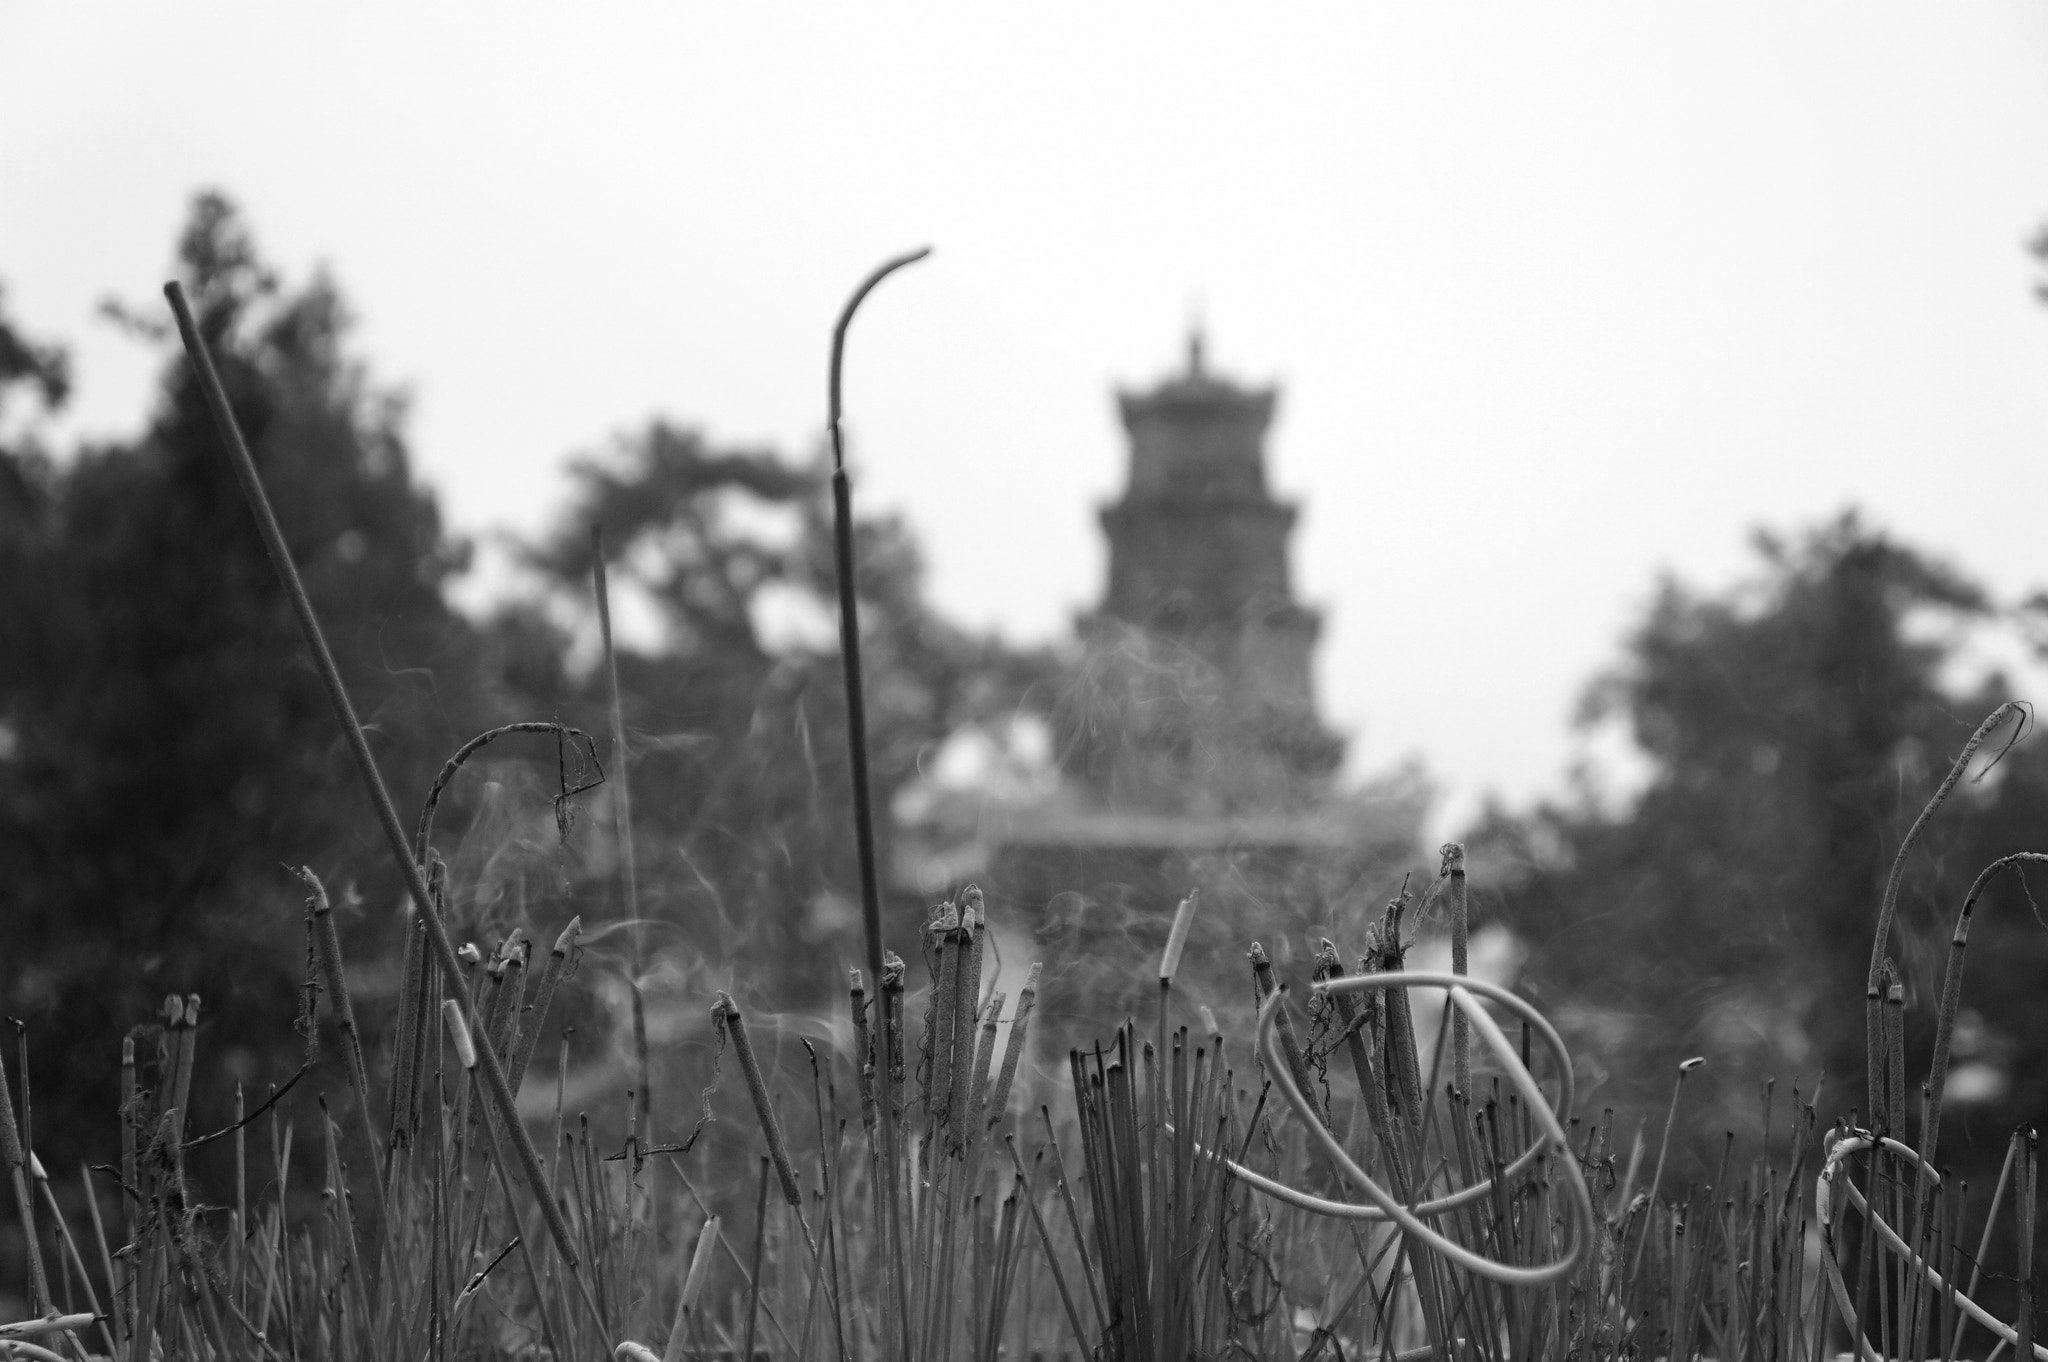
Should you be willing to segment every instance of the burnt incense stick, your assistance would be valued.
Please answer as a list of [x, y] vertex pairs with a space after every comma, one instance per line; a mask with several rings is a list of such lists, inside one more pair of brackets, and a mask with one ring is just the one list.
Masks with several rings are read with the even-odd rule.
[[[828, 430], [833, 460], [834, 541], [844, 687], [848, 720], [848, 739], [866, 959], [871, 977], [884, 978], [885, 948], [881, 919], [871, 788], [867, 757], [867, 730], [860, 648], [850, 485], [845, 465], [842, 423], [842, 377], [846, 332], [861, 302], [886, 276], [929, 255], [926, 246], [887, 260], [863, 280], [847, 301], [834, 327], [828, 382]], [[885, 1258], [900, 1317], [907, 1317], [908, 1301], [898, 1210], [898, 1133], [893, 1120], [882, 1120], [882, 1178], [876, 1190], [883, 1203]], [[896, 1076], [887, 1065], [877, 1065], [880, 1106], [885, 1113], [894, 1109]]]
[[879, 1116], [875, 1087], [877, 1070], [882, 1062], [878, 1057], [868, 1011], [865, 986], [861, 970], [850, 969], [850, 1012], [854, 1029], [855, 1042], [854, 1061], [858, 1074], [861, 1116], [864, 1128], [872, 1134]]
[[573, 917], [557, 938], [540, 976], [530, 1008], [531, 1020], [522, 1025], [508, 1075], [508, 1082], [516, 1094], [529, 1064], [545, 1018], [551, 1006], [556, 991], [565, 974], [573, 970], [575, 957], [580, 954], [581, 918]]
[[714, 1027], [730, 1038], [737, 1056], [787, 1204], [801, 1212], [803, 1199], [793, 1162], [760, 1065], [746, 1028], [743, 1014], [729, 993], [718, 991], [711, 1014]]
[[[828, 385], [828, 431], [832, 450], [835, 550], [844, 686], [848, 720], [848, 739], [867, 968], [871, 977], [883, 979], [885, 962], [867, 748], [867, 730], [860, 654], [850, 486], [845, 467], [842, 427], [841, 381], [846, 332], [862, 300], [888, 275], [929, 255], [929, 246], [887, 260], [862, 281], [846, 303], [834, 327]], [[901, 1226], [896, 1222], [898, 1141], [893, 1121], [881, 1122], [883, 1179], [877, 1190], [885, 1202], [884, 1227], [890, 1271], [900, 1310], [907, 1314], [901, 1247]], [[893, 1109], [895, 1077], [886, 1066], [878, 1066], [881, 1105], [884, 1111]]]
[[1042, 971], [1042, 964], [1034, 962], [1030, 968], [1012, 1020], [1009, 1038], [1005, 1046], [1003, 1062], [986, 1107], [986, 1128], [981, 1134], [984, 1138], [1002, 1119], [1007, 1111], [1012, 1089], [1029, 1037], [1029, 1023], [1034, 1007]]
[[[1452, 974], [1469, 974], [1469, 910], [1465, 849], [1462, 844], [1453, 842], [1442, 845], [1440, 877], [1446, 881], [1452, 957]], [[1467, 1097], [1471, 1095], [1471, 1053], [1470, 1022], [1461, 1010], [1452, 1008], [1453, 1083], [1460, 1094]]]
[[[164, 290], [230, 462], [293, 611], [399, 871], [420, 915], [427, 923], [429, 941], [448, 988], [458, 996], [466, 996], [464, 973], [414, 855], [300, 577], [207, 347], [200, 335], [180, 283], [171, 281]], [[571, 1235], [518, 1111], [499, 1057], [485, 1045], [479, 1051], [486, 1089], [504, 1123], [553, 1240], [572, 1275], [580, 1263]], [[471, 1031], [481, 1021], [471, 1006]]]
[[887, 952], [881, 984], [882, 1038], [878, 1046], [876, 1062], [878, 1076], [886, 1070], [888, 1080], [880, 1088], [886, 1103], [882, 1111], [883, 1118], [900, 1126], [904, 1120], [905, 1064], [904, 1016], [904, 978], [907, 966], [894, 952]]
[[953, 1079], [955, 1014], [958, 1004], [958, 980], [960, 947], [959, 912], [952, 904], [941, 905], [942, 914], [935, 917], [928, 933], [937, 943], [937, 965], [932, 971], [933, 978], [920, 1072], [925, 1077], [924, 1098], [925, 1135], [933, 1138], [948, 1120]]
[[[356, 1123], [368, 1162], [376, 1238], [389, 1232], [379, 1151], [372, 1121], [367, 1067], [345, 974], [345, 968], [330, 899], [324, 885], [310, 867], [301, 867], [296, 873], [307, 887], [309, 911], [315, 923], [321, 966], [331, 1005], [342, 1034], [342, 1047], [347, 1073], [354, 1090]], [[373, 1276], [382, 1270], [379, 1252], [373, 1246], [372, 1259]]]
[[[1317, 1098], [1313, 1078], [1291, 1019], [1283, 1005], [1277, 1019], [1283, 1052], [1296, 1083], [1316, 1112], [1318, 1120], [1327, 1124], [1329, 1119], [1326, 1109]], [[1259, 998], [1262, 1003], [1278, 988], [1270, 958], [1261, 943], [1254, 941], [1246, 954], [1253, 970]]]
[[949, 1153], [963, 1153], [969, 1120], [977, 1040], [980, 982], [985, 944], [985, 914], [979, 889], [971, 885], [962, 893], [961, 944], [954, 1008], [952, 1085], [947, 1094], [950, 1103], [946, 1120]]
[[[422, 1037], [432, 984], [427, 978], [425, 924], [416, 918], [406, 923], [397, 1032], [392, 1048], [391, 1080], [387, 1108], [389, 1119], [387, 1178], [402, 1144], [408, 1146], [418, 1126], [418, 1074], [423, 1052]], [[446, 867], [439, 857], [432, 858], [429, 874], [429, 891], [439, 896], [445, 892]]]
[[929, 246], [890, 259], [870, 274], [848, 299], [834, 328], [829, 375], [828, 432], [832, 448], [836, 562], [844, 679], [863, 912], [869, 972], [879, 979], [883, 965], [883, 945], [867, 753], [866, 719], [860, 654], [850, 489], [845, 467], [842, 425], [842, 372], [846, 332], [862, 300], [888, 275], [929, 255]]

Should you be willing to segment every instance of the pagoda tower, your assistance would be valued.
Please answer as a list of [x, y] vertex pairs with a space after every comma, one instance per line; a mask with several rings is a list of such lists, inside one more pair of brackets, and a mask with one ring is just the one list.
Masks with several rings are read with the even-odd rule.
[[1060, 1045], [1106, 1035], [1129, 1007], [1142, 1006], [1176, 903], [1192, 889], [1203, 896], [1176, 988], [1223, 1011], [1246, 1007], [1245, 945], [1256, 939], [1282, 964], [1352, 918], [1382, 885], [1397, 884], [1418, 843], [1420, 802], [1332, 788], [1343, 744], [1319, 719], [1311, 677], [1320, 616], [1296, 599], [1288, 561], [1297, 508], [1271, 493], [1264, 454], [1278, 395], [1210, 372], [1199, 334], [1190, 338], [1185, 368], [1148, 390], [1119, 392], [1116, 402], [1128, 440], [1127, 476], [1120, 498], [1099, 511], [1110, 554], [1102, 601], [1079, 620], [1081, 650], [1053, 709], [1058, 782], [1043, 798], [999, 811], [978, 807], [974, 823], [988, 850], [980, 877], [995, 921], [1016, 935], [1009, 954], [1048, 963], [1039, 1004], [1066, 1029]]
[[1244, 388], [1207, 370], [1199, 331], [1189, 339], [1186, 369], [1150, 390], [1117, 395], [1129, 446], [1127, 485], [1121, 498], [1099, 512], [1110, 550], [1107, 588], [1099, 610], [1081, 620], [1085, 651], [1081, 676], [1060, 715], [1062, 765], [1102, 804], [1115, 811], [1208, 815], [1268, 812], [1299, 807], [1323, 794], [1343, 748], [1317, 717], [1311, 669], [1321, 618], [1293, 596], [1288, 548], [1298, 508], [1271, 495], [1266, 476], [1265, 441], [1278, 395], [1273, 388]]

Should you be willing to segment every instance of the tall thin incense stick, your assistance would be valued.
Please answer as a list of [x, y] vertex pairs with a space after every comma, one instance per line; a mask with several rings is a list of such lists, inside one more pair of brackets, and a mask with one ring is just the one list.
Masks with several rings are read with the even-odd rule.
[[[288, 598], [404, 882], [429, 933], [428, 938], [451, 994], [459, 998], [469, 996], [463, 970], [393, 805], [302, 582], [206, 345], [200, 336], [180, 284], [172, 280], [164, 288], [189, 357], [235, 473]], [[479, 1051], [487, 1089], [514, 1144], [531, 1189], [559, 1253], [573, 1275], [579, 1263], [566, 1223], [518, 1111], [502, 1065], [488, 1045]], [[470, 1004], [471, 1032], [482, 1033], [482, 1018]]]
[[[929, 246], [892, 258], [873, 271], [850, 296], [834, 328], [829, 375], [828, 428], [832, 451], [835, 547], [848, 737], [866, 957], [870, 977], [880, 981], [884, 974], [884, 951], [867, 752], [866, 720], [860, 654], [850, 486], [845, 468], [841, 416], [841, 377], [846, 331], [861, 301], [886, 276], [929, 255]], [[891, 1286], [897, 1297], [899, 1318], [907, 1320], [908, 1306], [902, 1259], [902, 1228], [897, 1222], [897, 1130], [886, 1114], [893, 1110], [894, 1076], [887, 1065], [878, 1064], [883, 1154], [882, 1213]], [[907, 1354], [910, 1331], [901, 1334]]]
[[640, 983], [645, 974], [643, 931], [640, 916], [628, 764], [616, 654], [614, 646], [602, 531], [595, 523], [591, 528], [592, 571], [608, 689], [612, 789], [620, 857], [631, 976], [628, 981], [636, 1065], [635, 1103], [641, 1141], [648, 1144], [654, 1143], [650, 1122], [652, 1101], [644, 1000]]

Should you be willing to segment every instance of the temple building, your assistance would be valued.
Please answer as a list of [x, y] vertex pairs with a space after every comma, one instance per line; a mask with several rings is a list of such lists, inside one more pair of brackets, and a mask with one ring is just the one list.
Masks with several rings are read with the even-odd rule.
[[1319, 718], [1312, 671], [1321, 616], [1296, 596], [1288, 556], [1298, 508], [1274, 496], [1266, 474], [1266, 440], [1278, 397], [1275, 388], [1243, 386], [1209, 370], [1199, 334], [1189, 340], [1185, 369], [1146, 391], [1119, 393], [1118, 406], [1129, 447], [1124, 493], [1099, 513], [1109, 550], [1107, 584], [1099, 606], [1078, 619], [1079, 659], [1053, 710], [1057, 787], [990, 826], [980, 880], [998, 921], [1024, 933], [1067, 1007], [1100, 1017], [1143, 1000], [1122, 997], [1149, 975], [1179, 898], [1198, 887], [1203, 905], [1188, 952], [1190, 974], [1208, 979], [1219, 1006], [1250, 997], [1243, 950], [1257, 938], [1281, 961], [1313, 950], [1316, 940], [1385, 900], [1419, 847], [1420, 802], [1411, 786], [1345, 793], [1334, 786], [1344, 744]]
[[1060, 706], [1062, 766], [1105, 808], [1125, 814], [1205, 818], [1298, 809], [1324, 794], [1343, 744], [1321, 724], [1314, 702], [1312, 664], [1320, 617], [1293, 596], [1287, 552], [1298, 509], [1274, 498], [1267, 484], [1264, 447], [1277, 396], [1275, 389], [1245, 389], [1206, 371], [1199, 333], [1189, 341], [1187, 370], [1149, 392], [1118, 395], [1130, 451], [1127, 489], [1099, 514], [1110, 547], [1107, 589], [1100, 609], [1080, 621], [1085, 655], [1077, 685]]

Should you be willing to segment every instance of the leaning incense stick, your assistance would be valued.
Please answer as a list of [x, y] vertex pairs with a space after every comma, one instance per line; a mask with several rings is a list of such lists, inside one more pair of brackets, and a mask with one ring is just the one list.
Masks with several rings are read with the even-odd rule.
[[[452, 942], [434, 904], [316, 616], [207, 347], [200, 336], [180, 283], [167, 282], [164, 291], [232, 466], [294, 613], [398, 868], [419, 913], [428, 925], [429, 941], [450, 991], [465, 997], [465, 979]], [[486, 1088], [513, 1143], [557, 1250], [573, 1275], [580, 1261], [564, 1218], [523, 1124], [499, 1057], [484, 1045], [479, 1051]], [[472, 1004], [471, 1031], [480, 1029]]]

